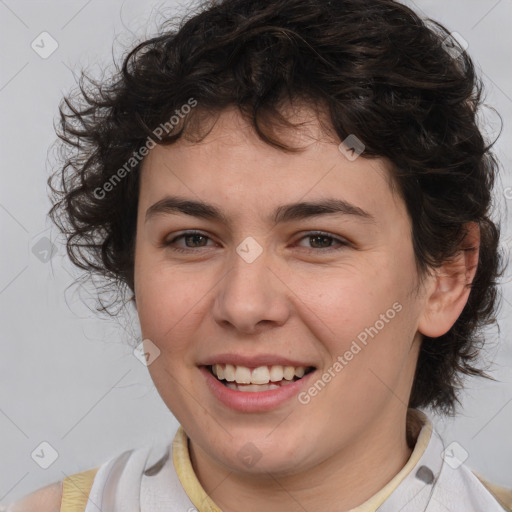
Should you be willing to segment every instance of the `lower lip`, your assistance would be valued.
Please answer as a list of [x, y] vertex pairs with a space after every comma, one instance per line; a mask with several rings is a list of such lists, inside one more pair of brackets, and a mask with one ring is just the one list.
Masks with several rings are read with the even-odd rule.
[[297, 395], [303, 387], [307, 385], [311, 377], [317, 371], [312, 371], [300, 379], [295, 381], [291, 384], [279, 387], [279, 389], [275, 389], [258, 392], [244, 392], [230, 389], [223, 384], [211, 373], [207, 367], [201, 366], [199, 369], [206, 379], [206, 384], [217, 399], [226, 406], [232, 409], [242, 412], [261, 412], [271, 410], [279, 406]]

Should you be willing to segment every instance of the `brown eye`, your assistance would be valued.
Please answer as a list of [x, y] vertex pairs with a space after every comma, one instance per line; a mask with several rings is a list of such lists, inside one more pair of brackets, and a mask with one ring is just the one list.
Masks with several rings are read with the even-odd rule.
[[[189, 231], [181, 234], [174, 238], [168, 241], [164, 241], [162, 244], [162, 247], [168, 247], [175, 251], [180, 252], [188, 252], [192, 251], [197, 248], [206, 247], [206, 241], [211, 239], [209, 237], [200, 232], [193, 231]], [[183, 239], [185, 242], [185, 247], [178, 247], [174, 246], [178, 240]]]
[[[314, 232], [305, 236], [300, 240], [308, 239], [313, 246], [306, 249], [321, 251], [339, 250], [341, 248], [349, 245], [348, 243], [327, 233], [319, 232]], [[332, 246], [332, 241], [339, 243], [337, 248]]]

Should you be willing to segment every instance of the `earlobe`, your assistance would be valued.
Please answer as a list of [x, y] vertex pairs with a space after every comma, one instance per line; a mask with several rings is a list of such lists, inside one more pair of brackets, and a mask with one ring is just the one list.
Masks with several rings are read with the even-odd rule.
[[478, 265], [480, 238], [480, 230], [478, 224], [471, 222], [466, 225], [466, 234], [461, 249], [455, 256], [443, 263], [441, 267], [435, 270], [430, 280], [425, 301], [425, 306], [418, 325], [418, 330], [426, 336], [434, 338], [441, 336], [449, 331], [464, 309], [471, 291], [471, 285], [474, 279]]

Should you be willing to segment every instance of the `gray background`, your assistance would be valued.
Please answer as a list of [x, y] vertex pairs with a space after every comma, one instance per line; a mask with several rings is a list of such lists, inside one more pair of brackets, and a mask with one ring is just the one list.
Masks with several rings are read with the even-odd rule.
[[[72, 74], [85, 67], [97, 78], [103, 68], [112, 69], [112, 53], [118, 55], [133, 44], [135, 39], [151, 35], [161, 18], [158, 10], [186, 12], [188, 2], [120, 1], [30, 1], [0, 0], [1, 75], [0, 82], [1, 134], [0, 225], [1, 229], [0, 272], [1, 351], [0, 364], [0, 502], [10, 502], [37, 488], [99, 464], [122, 451], [169, 438], [177, 427], [177, 422], [160, 399], [145, 368], [131, 352], [139, 334], [133, 314], [108, 321], [94, 315], [85, 304], [93, 304], [93, 291], [84, 286], [68, 287], [80, 273], [71, 266], [55, 230], [45, 216], [49, 206], [45, 181], [52, 167], [51, 145], [56, 138], [52, 127], [60, 98], [76, 84]], [[456, 419], [433, 418], [446, 443], [457, 442], [470, 454], [466, 464], [493, 482], [512, 487], [512, 344], [511, 340], [512, 292], [510, 268], [506, 275], [499, 321], [502, 334], [491, 328], [486, 356], [496, 381], [468, 379], [461, 412]], [[442, 22], [463, 36], [487, 86], [487, 103], [495, 107], [504, 119], [504, 131], [495, 149], [504, 169], [496, 188], [496, 204], [504, 213], [512, 204], [511, 146], [512, 80], [510, 64], [512, 0], [418, 0], [408, 5]], [[59, 43], [56, 51], [44, 60], [30, 45], [45, 30]], [[30, 456], [45, 440], [58, 452], [58, 459], [44, 470]], [[497, 117], [489, 110], [481, 120], [493, 134], [498, 126]], [[509, 210], [506, 214], [506, 250], [510, 254], [512, 248]], [[50, 240], [56, 246], [49, 262], [43, 259]]]

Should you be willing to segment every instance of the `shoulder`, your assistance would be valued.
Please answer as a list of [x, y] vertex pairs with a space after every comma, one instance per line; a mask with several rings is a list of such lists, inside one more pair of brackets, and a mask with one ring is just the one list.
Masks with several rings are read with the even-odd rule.
[[10, 504], [4, 508], [0, 507], [0, 511], [11, 512], [60, 512], [62, 497], [63, 481], [59, 481], [36, 490], [27, 495], [26, 495], [16, 502]]
[[97, 472], [99, 468], [94, 468], [83, 472], [70, 475], [60, 481], [55, 482], [47, 486], [38, 489], [24, 496], [18, 501], [10, 503], [5, 506], [0, 505], [0, 512], [54, 512], [84, 510], [91, 489]]

